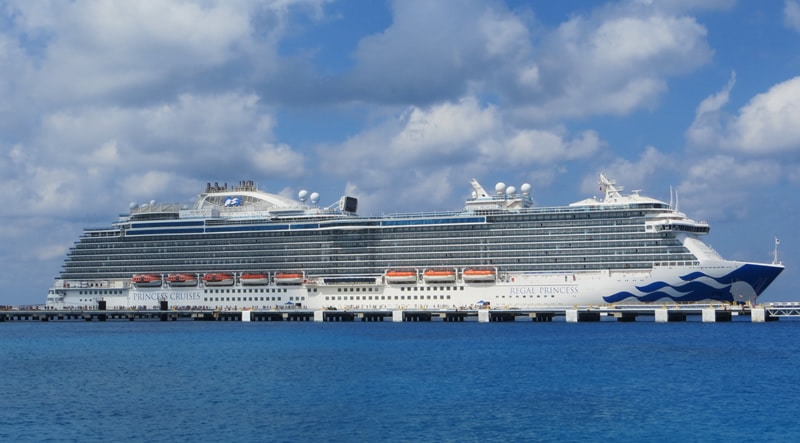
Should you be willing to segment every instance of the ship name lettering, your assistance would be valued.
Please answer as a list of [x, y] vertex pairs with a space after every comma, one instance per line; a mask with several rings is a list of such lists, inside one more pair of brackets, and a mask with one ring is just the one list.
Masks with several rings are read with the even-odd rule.
[[577, 286], [567, 285], [561, 285], [559, 286], [544, 286], [522, 287], [515, 287], [509, 288], [510, 294], [511, 296], [520, 295], [555, 295], [578, 294], [579, 291]]
[[174, 293], [161, 291], [163, 292], [132, 292], [131, 297], [133, 301], [158, 301], [162, 300], [175, 301], [199, 301], [202, 297], [196, 292], [186, 292]]

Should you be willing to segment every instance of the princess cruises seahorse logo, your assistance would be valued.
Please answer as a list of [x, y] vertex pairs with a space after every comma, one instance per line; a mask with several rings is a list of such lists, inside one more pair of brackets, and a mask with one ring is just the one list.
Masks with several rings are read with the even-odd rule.
[[224, 205], [225, 207], [240, 206], [241, 206], [242, 202], [242, 201], [241, 197], [237, 196], [230, 196], [225, 198]]

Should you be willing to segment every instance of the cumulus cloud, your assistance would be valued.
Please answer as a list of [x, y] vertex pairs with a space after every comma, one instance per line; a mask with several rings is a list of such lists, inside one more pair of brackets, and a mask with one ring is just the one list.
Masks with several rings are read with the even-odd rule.
[[509, 11], [497, 3], [465, 1], [455, 8], [445, 2], [392, 1], [393, 23], [382, 32], [362, 39], [354, 53], [354, 68], [340, 79], [352, 94], [352, 99], [423, 106], [438, 100], [455, 100], [466, 95], [499, 97], [507, 104], [517, 107], [517, 117], [524, 119], [545, 120], [603, 114], [625, 114], [642, 107], [652, 108], [667, 90], [667, 78], [694, 70], [709, 61], [712, 54], [706, 40], [706, 29], [692, 17], [680, 14], [690, 5], [663, 7], [625, 3], [599, 8], [591, 13], [574, 15], [554, 29], [546, 27], [517, 11]]
[[397, 119], [384, 122], [351, 138], [340, 145], [324, 147], [321, 152], [332, 171], [343, 174], [375, 169], [393, 169], [437, 163], [447, 159], [448, 164], [467, 164], [475, 162], [501, 167], [530, 165], [535, 163], [546, 164], [588, 157], [604, 145], [595, 131], [586, 131], [570, 139], [563, 129], [516, 129], [508, 125], [495, 107], [491, 105], [481, 106], [475, 98], [469, 97], [454, 103], [445, 103], [424, 108], [411, 107]]
[[536, 129], [525, 129], [516, 132], [503, 142], [508, 149], [501, 149], [491, 152], [483, 152], [486, 157], [497, 157], [495, 164], [517, 165], [550, 164], [588, 157], [595, 152], [603, 145], [595, 131], [585, 131], [572, 139], [568, 139], [561, 133], [552, 131]]
[[704, 146], [713, 145], [717, 140], [727, 117], [721, 110], [728, 102], [731, 91], [735, 83], [735, 73], [732, 73], [727, 85], [720, 91], [704, 99], [698, 106], [695, 113], [695, 118], [686, 135], [689, 143], [693, 145]]
[[247, 40], [250, 28], [246, 12], [223, 3], [163, 2], [103, 2], [78, 1], [49, 3], [33, 2], [15, 2], [19, 17], [15, 22], [21, 31], [41, 35], [46, 44], [40, 54], [35, 54], [38, 67], [34, 76], [36, 98], [41, 100], [62, 102], [66, 100], [92, 100], [112, 97], [117, 100], [130, 95], [133, 90], [138, 92], [170, 82], [174, 76], [183, 76], [187, 70], [204, 70], [223, 63], [236, 55], [237, 44]]
[[[761, 189], [778, 181], [782, 175], [782, 167], [779, 161], [750, 159], [744, 160], [725, 154], [719, 154], [714, 156], [698, 160], [689, 167], [687, 175], [679, 187], [681, 209], [691, 213], [697, 218], [726, 218], [730, 217], [741, 218], [748, 215], [749, 208], [756, 207], [757, 194], [752, 192], [753, 189]], [[746, 183], [747, 187], [742, 187], [741, 183]], [[714, 205], [708, 205], [712, 200]]]
[[538, 74], [541, 83], [545, 86], [540, 94], [531, 94], [531, 103], [521, 105], [521, 115], [538, 120], [562, 117], [576, 117], [599, 114], [626, 114], [637, 108], [654, 106], [659, 96], [667, 90], [667, 77], [691, 71], [710, 60], [711, 52], [706, 41], [706, 29], [691, 17], [666, 15], [647, 10], [609, 9], [592, 16], [576, 16], [561, 24], [556, 31], [549, 35], [542, 46]]
[[[366, 198], [367, 204], [391, 198], [394, 205], [402, 204], [394, 194], [399, 183], [404, 190], [415, 189], [421, 183], [430, 184], [436, 182], [437, 196], [444, 197], [452, 185], [445, 186], [441, 180], [447, 179], [457, 183], [466, 183], [475, 174], [480, 175], [492, 170], [504, 170], [519, 174], [541, 169], [543, 174], [537, 174], [537, 183], [548, 183], [556, 166], [570, 161], [588, 159], [596, 154], [607, 145], [594, 130], [586, 130], [573, 135], [563, 128], [544, 128], [514, 127], [493, 105], [482, 105], [472, 96], [457, 101], [424, 107], [410, 107], [397, 118], [382, 121], [341, 143], [321, 146], [319, 152], [327, 173], [348, 177], [350, 185], [375, 198]], [[435, 198], [420, 202], [417, 196], [408, 201], [416, 205], [435, 203]]]
[[[188, 189], [192, 177], [201, 182], [219, 176], [220, 171], [236, 171], [243, 175], [229, 179], [264, 176], [295, 177], [305, 172], [305, 157], [286, 143], [273, 143], [273, 119], [253, 95], [230, 94], [207, 96], [183, 94], [174, 101], [141, 108], [114, 108], [90, 107], [58, 111], [43, 117], [39, 135], [28, 145], [16, 145], [8, 149], [7, 156], [15, 164], [0, 182], [34, 190], [36, 197], [22, 204], [4, 208], [5, 213], [56, 213], [97, 210], [109, 202], [142, 195], [145, 184], [152, 197], [159, 197], [165, 193]], [[98, 194], [94, 199], [82, 202], [80, 196]], [[100, 194], [93, 190], [104, 189]]]
[[380, 33], [362, 38], [353, 55], [355, 66], [343, 81], [353, 93], [366, 99], [379, 101], [424, 104], [443, 99], [453, 99], [464, 94], [469, 80], [486, 72], [486, 53], [505, 54], [511, 51], [509, 39], [520, 31], [511, 31], [487, 38], [485, 31], [510, 28], [496, 23], [503, 18], [497, 17], [493, 20], [482, 17], [486, 12], [485, 3], [468, 0], [462, 2], [455, 8], [449, 2], [433, 2], [421, 0], [391, 1], [393, 24]]
[[477, 143], [500, 130], [502, 126], [499, 114], [493, 106], [481, 107], [475, 98], [466, 98], [456, 103], [444, 103], [424, 108], [410, 107], [395, 119], [387, 120], [352, 137], [341, 144], [326, 146], [320, 151], [324, 158], [323, 165], [329, 165], [329, 172], [343, 175], [374, 170], [394, 170], [414, 165], [434, 164], [438, 160], [447, 159], [452, 163], [464, 163], [477, 153]]
[[10, 0], [6, 8], [11, 32], [35, 43], [27, 46], [25, 55], [34, 67], [26, 78], [34, 87], [27, 92], [39, 103], [68, 103], [106, 101], [118, 104], [155, 100], [167, 90], [190, 88], [204, 92], [219, 91], [219, 79], [225, 78], [229, 82], [250, 83], [254, 74], [265, 78], [274, 75], [279, 65], [278, 45], [290, 27], [288, 17], [296, 11], [303, 11], [308, 17], [317, 18], [328, 0], [243, 0], [235, 2], [219, 0], [143, 2], [101, 2], [82, 0], [67, 2], [33, 2], [22, 0]]
[[755, 155], [776, 154], [791, 152], [800, 152], [800, 127], [796, 123], [800, 117], [800, 108], [797, 104], [800, 99], [800, 77], [795, 77], [773, 86], [768, 91], [755, 96], [734, 115], [728, 115], [722, 111], [734, 84], [735, 77], [732, 77], [728, 84], [719, 92], [703, 100], [698, 107], [695, 120], [687, 132], [688, 141], [695, 146], [722, 151], [737, 152]]
[[[669, 155], [662, 152], [653, 146], [645, 146], [638, 159], [632, 160], [625, 158], [616, 158], [601, 170], [590, 176], [584, 177], [581, 183], [581, 191], [587, 194], [596, 194], [598, 190], [598, 176], [602, 171], [608, 178], [620, 181], [618, 186], [623, 186], [625, 190], [642, 189], [645, 184], [652, 183], [660, 176], [670, 176], [678, 172], [680, 168], [679, 164], [671, 159]], [[654, 196], [658, 190], [650, 189], [644, 194]]]

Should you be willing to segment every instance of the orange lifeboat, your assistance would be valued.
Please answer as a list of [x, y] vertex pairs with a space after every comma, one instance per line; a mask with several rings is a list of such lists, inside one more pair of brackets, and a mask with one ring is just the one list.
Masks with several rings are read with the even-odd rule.
[[234, 281], [233, 275], [229, 274], [221, 273], [208, 273], [203, 276], [202, 280], [206, 286], [229, 286], [233, 285]]
[[465, 269], [463, 272], [463, 278], [465, 282], [492, 282], [496, 280], [496, 271], [492, 269]]
[[242, 273], [240, 277], [240, 281], [242, 285], [265, 285], [269, 283], [269, 275], [265, 273]]
[[442, 270], [434, 269], [429, 269], [424, 272], [423, 275], [425, 282], [433, 282], [442, 283], [455, 282], [456, 278], [456, 274], [454, 270], [446, 269]]
[[171, 274], [167, 276], [166, 280], [169, 285], [174, 287], [197, 286], [198, 280], [196, 276], [192, 274]]
[[137, 274], [132, 277], [131, 281], [135, 286], [140, 287], [160, 287], [162, 284], [162, 279], [160, 275], [152, 274]]
[[416, 271], [410, 270], [390, 270], [385, 273], [387, 283], [415, 283], [417, 280], [417, 275]]
[[303, 283], [304, 277], [302, 273], [290, 272], [279, 272], [275, 274], [274, 280], [276, 284], [299, 284]]

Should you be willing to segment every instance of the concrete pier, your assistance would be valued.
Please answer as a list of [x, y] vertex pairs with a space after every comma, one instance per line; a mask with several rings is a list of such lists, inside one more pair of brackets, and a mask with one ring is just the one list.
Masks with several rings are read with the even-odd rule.
[[800, 318], [800, 303], [774, 303], [755, 307], [727, 304], [621, 305], [519, 308], [465, 309], [397, 309], [305, 310], [295, 308], [260, 310], [156, 309], [138, 309], [110, 310], [103, 306], [93, 309], [70, 309], [64, 310], [9, 308], [0, 311], [0, 322], [19, 321], [39, 322], [60, 321], [218, 321], [253, 322], [280, 321], [335, 322], [474, 322], [483, 323], [506, 322], [526, 322], [537, 323], [559, 321], [570, 323], [593, 322], [647, 322], [666, 323], [690, 321], [701, 321], [706, 323], [744, 321], [763, 323], [785, 318]]

